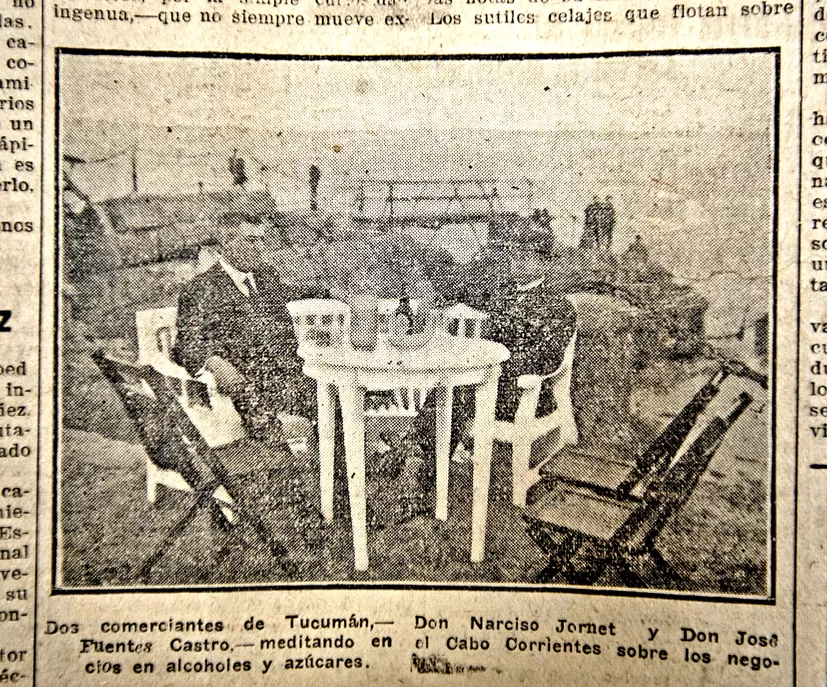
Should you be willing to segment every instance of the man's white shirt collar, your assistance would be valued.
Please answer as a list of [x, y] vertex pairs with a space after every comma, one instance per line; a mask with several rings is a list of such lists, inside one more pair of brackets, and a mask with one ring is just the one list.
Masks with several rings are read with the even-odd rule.
[[236, 286], [242, 294], [248, 297], [251, 295], [247, 284], [244, 280], [248, 280], [252, 284], [254, 289], [258, 289], [252, 273], [241, 272], [228, 263], [221, 257], [219, 257], [219, 262], [222, 267], [231, 278]]

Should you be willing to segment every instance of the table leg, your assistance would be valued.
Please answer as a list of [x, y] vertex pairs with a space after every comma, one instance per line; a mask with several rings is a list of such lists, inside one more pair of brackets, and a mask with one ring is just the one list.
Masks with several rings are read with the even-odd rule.
[[453, 386], [437, 386], [435, 399], [436, 403], [436, 518], [445, 521], [448, 516], [448, 497], [450, 458], [450, 448], [452, 413]]
[[319, 440], [320, 474], [321, 508], [324, 519], [329, 522], [333, 520], [334, 476], [335, 434], [335, 386], [317, 381], [318, 428]]
[[484, 560], [492, 452], [494, 419], [500, 369], [498, 365], [491, 369], [485, 381], [476, 388], [474, 429], [472, 527], [471, 558], [472, 563]]
[[365, 415], [364, 411], [365, 389], [354, 385], [344, 385], [339, 387], [339, 392], [345, 435], [345, 453], [348, 478], [348, 484], [354, 544], [355, 568], [360, 571], [366, 570], [369, 564], [367, 542], [365, 473]]

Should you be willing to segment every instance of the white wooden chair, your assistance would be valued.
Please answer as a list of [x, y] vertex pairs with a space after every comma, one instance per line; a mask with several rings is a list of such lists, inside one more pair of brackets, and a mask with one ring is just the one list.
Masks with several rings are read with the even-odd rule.
[[349, 333], [349, 308], [345, 303], [332, 299], [305, 299], [287, 303], [287, 309], [290, 314], [299, 347], [308, 346], [324, 346], [339, 347], [344, 345]]
[[[209, 448], [219, 448], [230, 444], [246, 436], [242, 420], [230, 398], [219, 393], [213, 375], [205, 371], [195, 378], [171, 360], [171, 351], [177, 337], [177, 307], [169, 307], [136, 312], [136, 322], [139, 364], [151, 366], [166, 378], [167, 384]], [[162, 485], [176, 490], [189, 491], [190, 487], [179, 473], [173, 470], [163, 469], [147, 458], [147, 499], [154, 504], [157, 498], [157, 486]], [[300, 454], [308, 451], [308, 435], [311, 429], [309, 420], [280, 413], [279, 418], [285, 426], [288, 444], [294, 454]], [[224, 487], [219, 487], [214, 494], [216, 499], [229, 504], [233, 501]], [[232, 511], [222, 508], [229, 520], [233, 521]]]
[[[440, 324], [441, 330], [450, 335], [462, 338], [477, 339], [482, 338], [482, 328], [489, 315], [485, 313], [460, 302], [443, 310]], [[452, 457], [454, 461], [461, 463], [470, 460], [470, 453], [463, 447], [458, 446]], [[449, 387], [446, 391], [448, 400], [454, 398], [454, 387]], [[461, 389], [460, 393], [467, 393]]]
[[[571, 400], [571, 381], [577, 337], [575, 332], [565, 349], [563, 360], [558, 369], [548, 375], [521, 375], [517, 380], [520, 397], [513, 424], [503, 421], [495, 421], [495, 440], [512, 444], [512, 496], [514, 505], [525, 508], [527, 490], [541, 479], [540, 472], [542, 466], [567, 445], [577, 444], [579, 437]], [[550, 383], [556, 408], [550, 413], [537, 418], [537, 410], [543, 383]], [[535, 441], [554, 435], [553, 442], [547, 449], [546, 458], [533, 468], [530, 464], [532, 447]]]
[[[136, 312], [138, 363], [151, 366], [166, 377], [173, 392], [209, 447], [215, 448], [227, 445], [245, 436], [241, 420], [230, 398], [218, 393], [213, 376], [205, 371], [194, 379], [184, 368], [172, 362], [171, 351], [177, 337], [177, 308], [170, 307]], [[207, 391], [207, 398], [203, 399], [203, 393], [199, 393], [205, 386]]]
[[[574, 356], [577, 338], [575, 333], [567, 346], [561, 365], [552, 373], [545, 375], [521, 375], [517, 380], [520, 396], [513, 423], [502, 421], [495, 421], [495, 440], [512, 445], [512, 498], [515, 505], [525, 508], [527, 490], [540, 479], [540, 467], [567, 445], [577, 444], [579, 437], [572, 406], [570, 389]], [[480, 338], [482, 327], [488, 315], [459, 302], [444, 312], [445, 330], [453, 335]], [[547, 458], [534, 468], [530, 467], [531, 451], [534, 442], [549, 436], [557, 432], [553, 445], [549, 446]], [[551, 384], [556, 409], [545, 416], [536, 417], [543, 382]], [[531, 288], [540, 282], [530, 284]]]
[[447, 308], [443, 312], [443, 325], [444, 331], [454, 336], [470, 338], [482, 338], [482, 327], [484, 323], [488, 318], [488, 314], [461, 303], [459, 303]]
[[[198, 380], [205, 384], [208, 391], [209, 406], [205, 407], [193, 394], [194, 388], [189, 382], [195, 381], [185, 369], [175, 364], [169, 357], [177, 335], [177, 308], [170, 307], [136, 312], [136, 321], [138, 352], [138, 364], [151, 366], [165, 377], [171, 390], [210, 448], [226, 445], [244, 436], [241, 420], [230, 399], [219, 395], [215, 389], [214, 379], [210, 375], [205, 379]], [[160, 467], [147, 456], [146, 464], [147, 484], [147, 500], [152, 503], [156, 502], [158, 485], [181, 491], [192, 491], [191, 487], [177, 471]], [[214, 496], [217, 500], [230, 505], [233, 501], [223, 486], [216, 489]], [[221, 508], [231, 523], [234, 517], [230, 508]]]

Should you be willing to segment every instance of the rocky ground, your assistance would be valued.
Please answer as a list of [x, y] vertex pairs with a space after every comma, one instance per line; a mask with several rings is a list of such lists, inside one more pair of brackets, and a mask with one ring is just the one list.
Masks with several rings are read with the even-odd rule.
[[[486, 559], [481, 565], [469, 562], [471, 464], [451, 463], [450, 516], [446, 523], [433, 518], [433, 469], [414, 448], [398, 440], [392, 455], [368, 461], [369, 546], [371, 565], [367, 572], [355, 572], [345, 474], [338, 464], [334, 521], [325, 524], [319, 516], [318, 463], [316, 451], [263, 466], [233, 486], [255, 507], [271, 534], [285, 545], [290, 565], [283, 565], [258, 543], [219, 528], [207, 512], [200, 514], [153, 568], [150, 584], [237, 584], [352, 580], [373, 581], [533, 584], [549, 560], [527, 534], [521, 510], [511, 505], [510, 448], [496, 445], [493, 462]], [[160, 488], [160, 499], [151, 505], [145, 497], [145, 455], [116, 395], [91, 362], [88, 352], [105, 340], [108, 352], [134, 359], [134, 311], [174, 303], [178, 287], [192, 276], [194, 265], [165, 263], [89, 279], [65, 313], [61, 371], [62, 425], [59, 453], [59, 581], [69, 587], [126, 586], [139, 584], [137, 570], [194, 501], [190, 494]], [[767, 595], [770, 521], [769, 410], [766, 391], [731, 377], [698, 423], [697, 432], [716, 414], [724, 411], [741, 390], [749, 391], [756, 399], [729, 432], [692, 496], [665, 526], [656, 542], [660, 553], [684, 578], [677, 588], [715, 593]], [[651, 441], [714, 372], [715, 363], [702, 357], [687, 361], [647, 360], [647, 367], [639, 370], [622, 357], [596, 356], [584, 377], [575, 362], [575, 397], [582, 442], [619, 441], [637, 451]], [[743, 358], [750, 352], [740, 344], [720, 355]], [[613, 436], [599, 425], [613, 425], [613, 415], [626, 416]], [[611, 568], [597, 584], [616, 585]], [[536, 273], [538, 265], [525, 265], [514, 272]], [[600, 342], [591, 336], [588, 351], [596, 351]], [[609, 335], [605, 349], [620, 348]]]
[[[233, 485], [253, 505], [274, 537], [285, 544], [291, 564], [283, 567], [263, 546], [218, 527], [207, 512], [200, 514], [152, 570], [151, 585], [193, 584], [197, 585], [348, 580], [532, 584], [549, 559], [528, 536], [520, 510], [510, 503], [510, 450], [497, 444], [493, 463], [486, 560], [478, 565], [469, 562], [471, 465], [452, 462], [449, 521], [435, 520], [427, 467], [415, 451], [398, 450], [394, 458], [376, 459], [368, 466], [369, 542], [371, 565], [367, 572], [355, 572], [345, 476], [341, 464], [336, 478], [336, 514], [333, 523], [324, 523], [319, 515], [318, 462], [315, 451], [272, 464]], [[137, 568], [159, 545], [171, 526], [193, 503], [192, 495], [162, 488], [156, 505], [148, 503], [145, 492], [145, 456], [120, 408], [118, 399], [101, 378], [97, 380], [81, 357], [65, 364], [73, 401], [66, 406], [60, 456], [61, 578], [63, 586], [128, 586], [138, 583]], [[767, 591], [768, 527], [768, 415], [765, 392], [731, 378], [703, 417], [708, 418], [725, 407], [745, 387], [757, 399], [726, 437], [692, 497], [665, 527], [657, 541], [659, 551], [687, 581], [684, 588], [709, 592], [763, 595]], [[636, 375], [632, 410], [645, 442], [686, 403], [712, 370], [710, 362], [656, 364]], [[613, 585], [611, 569], [597, 584]]]

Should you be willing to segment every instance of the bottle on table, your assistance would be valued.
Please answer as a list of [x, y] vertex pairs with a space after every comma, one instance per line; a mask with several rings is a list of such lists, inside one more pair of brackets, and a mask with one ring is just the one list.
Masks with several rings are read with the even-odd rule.
[[394, 314], [392, 324], [392, 331], [395, 336], [408, 335], [412, 334], [414, 330], [414, 313], [410, 303], [410, 298], [403, 295], [400, 299], [399, 305]]
[[418, 304], [416, 311], [413, 316], [411, 333], [415, 334], [419, 334], [425, 331], [428, 327], [434, 310], [436, 299], [436, 293], [432, 284], [428, 279], [423, 279], [415, 284], [411, 292], [413, 297]]

